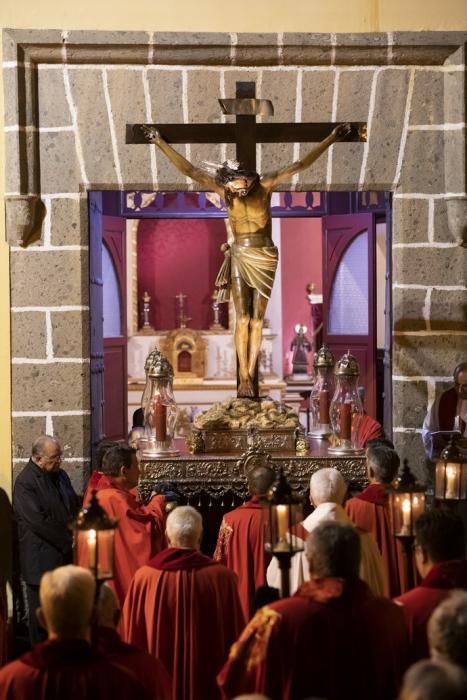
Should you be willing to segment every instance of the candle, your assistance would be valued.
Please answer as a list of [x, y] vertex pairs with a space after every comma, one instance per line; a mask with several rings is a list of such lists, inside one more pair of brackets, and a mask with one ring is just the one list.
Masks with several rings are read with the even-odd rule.
[[87, 541], [88, 549], [88, 553], [89, 567], [95, 568], [96, 564], [96, 552], [97, 538], [97, 534], [95, 529], [90, 529], [88, 532]]
[[163, 404], [160, 395], [157, 395], [155, 402], [154, 419], [153, 417], [155, 431], [156, 435], [156, 439], [158, 442], [162, 442], [166, 441], [167, 437], [167, 408], [165, 404]]
[[342, 405], [341, 411], [340, 432], [340, 436], [342, 440], [351, 440], [351, 407], [352, 409], [351, 401], [346, 399], [346, 400]]
[[320, 425], [329, 425], [329, 393], [326, 389], [320, 390], [319, 401], [319, 405]]
[[288, 528], [288, 505], [277, 505], [276, 509], [277, 511], [277, 517], [278, 539], [279, 542], [285, 542]]
[[403, 521], [402, 534], [411, 534], [411, 503], [409, 498], [405, 498], [402, 503], [402, 515]]
[[457, 473], [455, 467], [450, 465], [446, 465], [446, 499], [454, 498], [455, 499], [457, 495], [456, 490], [456, 479]]

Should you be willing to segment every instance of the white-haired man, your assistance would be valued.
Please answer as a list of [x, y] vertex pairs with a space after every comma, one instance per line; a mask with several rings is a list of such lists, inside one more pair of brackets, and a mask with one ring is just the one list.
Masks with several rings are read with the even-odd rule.
[[[342, 505], [346, 494], [347, 486], [342, 476], [338, 470], [333, 468], [323, 468], [313, 474], [310, 481], [310, 502], [316, 509], [305, 519], [297, 529], [297, 535], [305, 540], [309, 533], [322, 522], [333, 521], [352, 524]], [[382, 558], [374, 538], [370, 533], [359, 530], [361, 541], [361, 553], [360, 576], [369, 586], [375, 595], [384, 595], [385, 584], [383, 563]], [[296, 554], [292, 559], [290, 574], [290, 593], [292, 594], [306, 581], [310, 579], [309, 563], [304, 551]], [[281, 574], [277, 559], [273, 558], [269, 565], [267, 572], [267, 581], [270, 586], [280, 588]]]
[[233, 646], [227, 662], [217, 678], [224, 697], [230, 699], [247, 692], [264, 693], [273, 700], [294, 700], [315, 697], [337, 700], [344, 698], [363, 700], [394, 700], [408, 659], [408, 638], [402, 611], [388, 599], [374, 596], [359, 576], [360, 554], [360, 537], [353, 526], [336, 522], [325, 522], [314, 529], [307, 538], [306, 551], [310, 568], [310, 579], [291, 597], [283, 599], [259, 610]]
[[147, 700], [151, 697], [136, 676], [107, 658], [90, 645], [91, 623], [95, 594], [95, 583], [90, 571], [69, 564], [43, 575], [40, 585], [40, 608], [37, 615], [48, 632], [48, 640], [37, 645], [28, 653], [0, 669], [0, 700], [80, 700], [93, 697], [103, 700], [138, 697]]
[[173, 700], [195, 700], [203, 698], [214, 700], [219, 697], [216, 681], [216, 675], [227, 657], [229, 648], [240, 632], [244, 623], [235, 573], [199, 552], [202, 533], [202, 520], [200, 514], [191, 506], [181, 506], [172, 511], [167, 518], [166, 533], [169, 546], [137, 571], [130, 586], [123, 608], [123, 627], [125, 639], [160, 659], [172, 676]]

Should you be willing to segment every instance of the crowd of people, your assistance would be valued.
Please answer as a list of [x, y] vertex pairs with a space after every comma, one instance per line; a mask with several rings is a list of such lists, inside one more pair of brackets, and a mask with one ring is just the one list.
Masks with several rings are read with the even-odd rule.
[[[70, 524], [81, 505], [61, 464], [61, 446], [55, 438], [41, 435], [34, 443], [30, 460], [16, 480], [13, 496], [22, 577], [26, 596], [31, 651], [8, 663], [0, 655], [0, 700], [110, 698], [134, 698], [161, 700], [215, 700], [252, 697], [280, 700], [326, 699], [331, 700], [442, 700], [467, 698], [467, 583], [466, 540], [462, 519], [451, 509], [433, 506], [416, 519], [413, 557], [418, 573], [417, 586], [408, 591], [402, 557], [395, 540], [388, 490], [399, 469], [399, 458], [391, 443], [383, 438], [370, 441], [366, 449], [368, 486], [356, 496], [346, 500], [347, 485], [337, 469], [324, 467], [312, 475], [310, 486], [311, 513], [296, 527], [295, 536], [302, 539], [303, 551], [295, 554], [290, 565], [290, 597], [279, 598], [280, 573], [277, 561], [265, 552], [262, 499], [277, 477], [270, 466], [255, 466], [246, 476], [251, 498], [223, 516], [213, 557], [201, 552], [203, 518], [195, 508], [173, 501], [170, 494], [155, 493], [146, 505], [137, 500], [139, 469], [136, 450], [126, 443], [102, 442], [83, 505], [89, 503], [93, 489], [107, 514], [116, 519], [114, 579], [96, 589], [94, 577], [84, 566], [83, 552], [76, 551], [74, 565]], [[0, 607], [0, 651], [5, 650], [5, 615]]]

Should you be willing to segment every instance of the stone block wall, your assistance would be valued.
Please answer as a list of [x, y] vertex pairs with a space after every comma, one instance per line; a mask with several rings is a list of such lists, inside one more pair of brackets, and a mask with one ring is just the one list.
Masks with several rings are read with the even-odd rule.
[[[167, 34], [136, 32], [76, 32], [7, 30], [4, 34], [6, 200], [14, 213], [18, 194], [41, 200], [43, 221], [26, 246], [12, 245], [11, 257], [13, 372], [13, 468], [18, 471], [27, 459], [32, 438], [43, 430], [57, 435], [65, 447], [65, 465], [80, 491], [89, 468], [89, 284], [87, 191], [95, 189], [175, 189], [192, 187], [153, 146], [124, 144], [126, 122], [217, 122], [232, 119], [221, 115], [217, 97], [233, 97], [236, 80], [255, 80], [259, 97], [273, 99], [277, 121], [368, 121], [368, 143], [338, 144], [290, 184], [294, 190], [385, 190], [393, 192], [393, 353], [394, 433], [397, 446], [421, 477], [427, 477], [420, 435], [424, 412], [448, 381], [453, 367], [467, 356], [467, 238], [465, 230], [465, 33], [327, 35]], [[299, 158], [310, 146], [294, 144], [258, 145], [258, 171], [266, 173]], [[218, 162], [234, 154], [232, 147], [188, 145], [180, 150], [195, 163], [205, 160]], [[16, 229], [10, 222], [6, 235], [13, 240]]]

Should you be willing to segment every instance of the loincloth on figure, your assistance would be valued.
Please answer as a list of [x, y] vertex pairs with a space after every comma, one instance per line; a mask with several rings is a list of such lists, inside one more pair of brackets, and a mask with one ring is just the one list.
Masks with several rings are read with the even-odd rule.
[[251, 247], [241, 246], [234, 244], [230, 246], [224, 244], [222, 248], [225, 257], [214, 284], [218, 288], [217, 297], [217, 302], [226, 302], [230, 300], [231, 284], [233, 277], [239, 277], [251, 288], [257, 290], [259, 294], [268, 299], [270, 298], [278, 262], [278, 250], [276, 246]]

